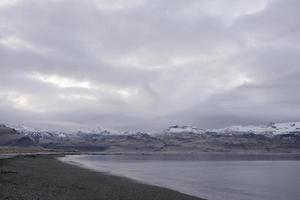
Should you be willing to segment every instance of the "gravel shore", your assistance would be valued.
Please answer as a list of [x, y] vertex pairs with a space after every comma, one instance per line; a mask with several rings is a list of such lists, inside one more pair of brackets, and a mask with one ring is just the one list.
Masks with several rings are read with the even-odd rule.
[[23, 156], [6, 159], [0, 159], [0, 199], [11, 200], [86, 200], [171, 200], [200, 200], [200, 199], [171, 190], [139, 183], [132, 180], [116, 176], [108, 175], [104, 173], [95, 172], [60, 162], [54, 156], [48, 155], [41, 155], [37, 156]]

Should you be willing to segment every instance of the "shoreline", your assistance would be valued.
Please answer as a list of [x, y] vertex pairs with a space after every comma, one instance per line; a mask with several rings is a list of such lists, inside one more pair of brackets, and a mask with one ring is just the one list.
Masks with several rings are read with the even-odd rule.
[[79, 200], [85, 199], [110, 200], [180, 200], [201, 200], [201, 198], [191, 196], [169, 189], [142, 183], [127, 178], [94, 171], [60, 161], [56, 158], [63, 156], [64, 154], [56, 155], [32, 155], [18, 156], [11, 158], [6, 158], [0, 159], [0, 199], [7, 199], [11, 200], [24, 199], [39, 199], [52, 200], [56, 199]]
[[[187, 178], [174, 174], [170, 174], [167, 172], [174, 170], [181, 170], [173, 166], [180, 166], [180, 169], [187, 169], [184, 167], [186, 166], [190, 167], [191, 165], [181, 165], [180, 161], [195, 161], [203, 166], [202, 172], [209, 172], [205, 167], [209, 163], [214, 163], [213, 169], [220, 161], [220, 166], [225, 166], [232, 163], [236, 163], [236, 166], [244, 165], [246, 163], [251, 164], [247, 166], [263, 166], [271, 162], [277, 166], [277, 163], [286, 163], [286, 161], [291, 161], [291, 163], [300, 161], [299, 154], [266, 154], [254, 154], [215, 154], [205, 153], [199, 154], [195, 157], [184, 154], [184, 158], [182, 160], [182, 154], [142, 154], [124, 154], [92, 154], [70, 155], [60, 158], [61, 161], [67, 163], [87, 169], [113, 175], [124, 177], [143, 183], [171, 189], [186, 194], [202, 198], [214, 199], [213, 195], [223, 191], [214, 188], [213, 184], [206, 188], [209, 183], [216, 181], [218, 182], [218, 179], [211, 179], [204, 176], [198, 176], [197, 174], [199, 171], [193, 175], [196, 179]], [[166, 168], [159, 165], [154, 165], [158, 161], [170, 161]], [[219, 173], [217, 170], [208, 176], [215, 177], [214, 174]], [[239, 188], [239, 185], [235, 185], [229, 189]], [[206, 193], [205, 190], [213, 188], [210, 193]], [[174, 183], [167, 180], [177, 180], [175, 186]], [[177, 164], [169, 164], [173, 161], [177, 162]], [[197, 165], [193, 165], [193, 169], [197, 169]], [[214, 157], [212, 158], [204, 157], [209, 155]], [[187, 173], [187, 177], [191, 177], [189, 173]], [[188, 186], [188, 182], [194, 182]], [[202, 158], [196, 159], [198, 155]], [[153, 171], [154, 168], [160, 170]], [[164, 180], [160, 179], [163, 175]], [[219, 159], [224, 156], [226, 158]], [[186, 162], [190, 164], [194, 162]], [[224, 161], [227, 165], [223, 165]], [[226, 177], [226, 172], [223, 176]], [[150, 169], [146, 167], [151, 166]], [[129, 162], [131, 164], [125, 164]]]

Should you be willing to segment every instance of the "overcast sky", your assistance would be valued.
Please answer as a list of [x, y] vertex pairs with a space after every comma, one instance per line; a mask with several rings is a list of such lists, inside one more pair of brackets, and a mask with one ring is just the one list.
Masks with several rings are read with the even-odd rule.
[[74, 129], [99, 126], [121, 130], [159, 130], [175, 124], [184, 125], [193, 125], [203, 128], [215, 128], [238, 124], [260, 124], [272, 122], [300, 121], [300, 0], [125, 0], [0, 0], [0, 123], [24, 124], [39, 128], [64, 129]]

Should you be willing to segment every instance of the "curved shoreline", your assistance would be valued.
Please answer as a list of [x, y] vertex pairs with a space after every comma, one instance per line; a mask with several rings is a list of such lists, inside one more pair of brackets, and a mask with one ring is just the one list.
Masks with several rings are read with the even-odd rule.
[[17, 156], [13, 158], [4, 159], [0, 159], [0, 199], [8, 199], [12, 200], [23, 199], [39, 199], [52, 200], [56, 199], [77, 200], [87, 199], [108, 200], [181, 200], [202, 200], [192, 196], [183, 194], [173, 190], [145, 184], [134, 181], [130, 179], [85, 169], [80, 167], [62, 162], [56, 159], [59, 155], [32, 155], [30, 156]]
[[[99, 173], [105, 174], [109, 176], [114, 176], [128, 179], [134, 182], [146, 185], [154, 186], [158, 187], [175, 191], [183, 194], [188, 195], [199, 198], [201, 198], [200, 196], [194, 195], [191, 193], [180, 191], [180, 189], [176, 188], [169, 187], [166, 185], [162, 185], [155, 183], [147, 182], [144, 180], [138, 179], [128, 176], [124, 175], [123, 173], [119, 173], [113, 172], [107, 169], [108, 170], [101, 170], [97, 169], [85, 164], [86, 163], [81, 163], [80, 161], [68, 158], [69, 155], [65, 155], [67, 156], [55, 158], [61, 162], [78, 167], [84, 169]], [[84, 156], [82, 155], [70, 155], [73, 156]]]
[[[288, 185], [298, 176], [290, 176], [287, 170], [291, 172], [299, 167], [299, 155], [282, 154], [262, 155], [242, 154], [236, 156], [232, 154], [220, 155], [202, 154], [196, 155], [184, 155], [184, 160], [181, 155], [155, 155], [149, 154], [145, 155], [135, 154], [100, 155], [96, 154], [88, 155], [69, 155], [60, 159], [68, 163], [111, 175], [122, 176], [143, 183], [171, 189], [186, 194], [201, 198], [214, 199], [224, 199], [223, 196], [232, 197], [230, 199], [257, 199], [253, 196], [267, 196], [271, 199], [281, 199], [277, 196], [284, 195], [289, 196], [285, 191], [289, 191], [291, 187], [283, 189], [282, 193], [276, 193], [276, 184], [273, 183], [265, 184], [266, 181], [261, 182], [262, 178], [268, 181], [270, 176], [277, 182], [284, 182]], [[282, 170], [279, 174], [286, 174], [281, 180], [275, 177], [279, 177], [275, 171]], [[258, 186], [260, 185], [271, 189], [263, 191]], [[298, 195], [295, 189], [288, 193]], [[297, 168], [293, 167], [297, 161]], [[263, 175], [258, 175], [263, 172]], [[188, 162], [182, 162], [183, 160]], [[249, 177], [249, 171], [251, 172]]]

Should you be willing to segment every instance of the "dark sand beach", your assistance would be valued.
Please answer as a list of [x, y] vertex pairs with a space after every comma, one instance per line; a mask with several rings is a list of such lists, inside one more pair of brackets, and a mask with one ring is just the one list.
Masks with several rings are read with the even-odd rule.
[[60, 162], [51, 155], [41, 155], [37, 156], [22, 156], [6, 159], [0, 159], [0, 199], [11, 200], [61, 200], [86, 200], [84, 199], [93, 200], [160, 200], [200, 200], [198, 198], [187, 195], [171, 190], [139, 183], [132, 180], [120, 177], [92, 171], [67, 164]]

